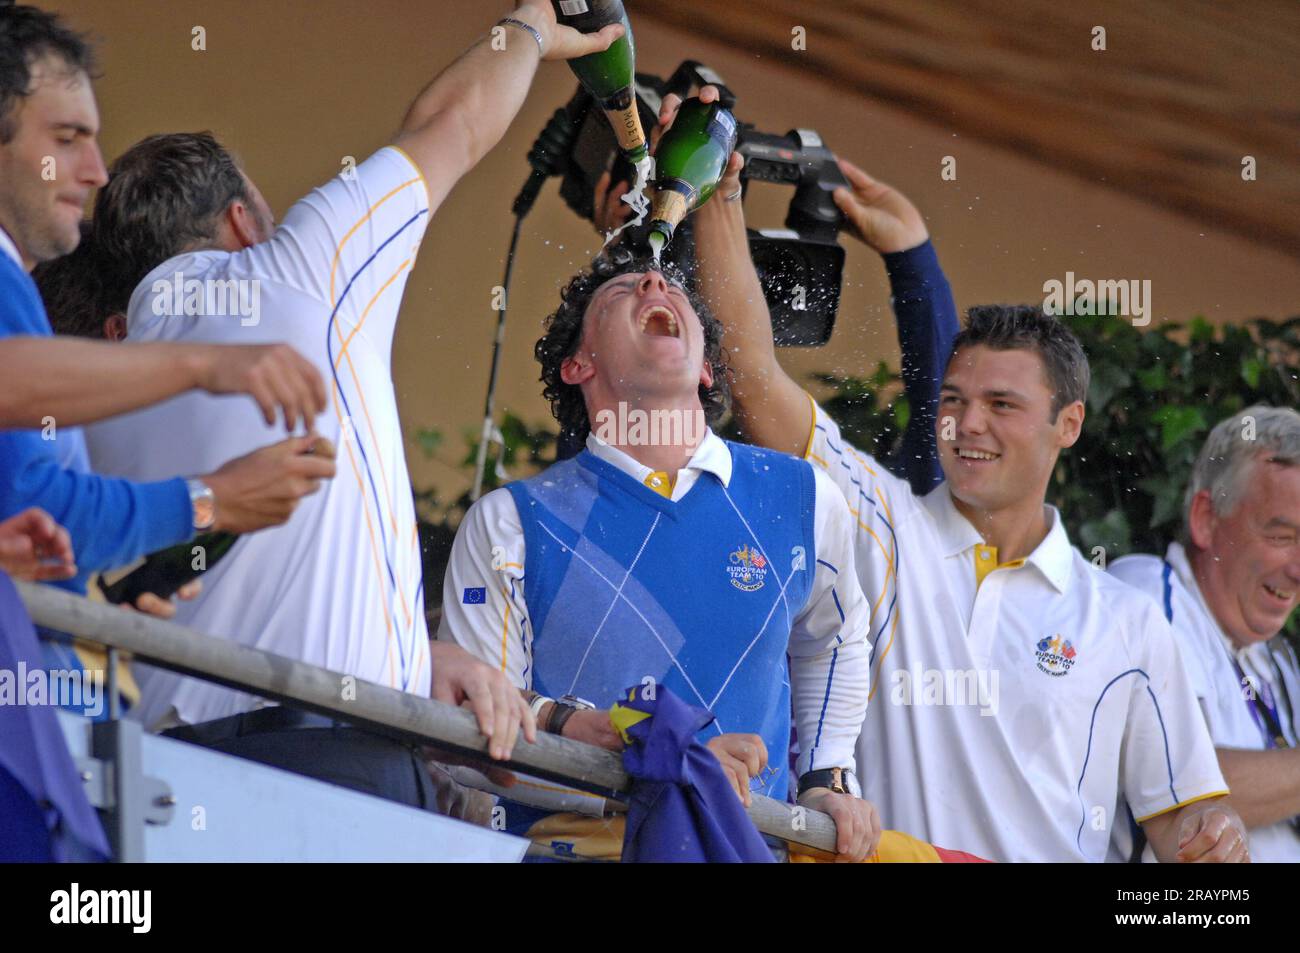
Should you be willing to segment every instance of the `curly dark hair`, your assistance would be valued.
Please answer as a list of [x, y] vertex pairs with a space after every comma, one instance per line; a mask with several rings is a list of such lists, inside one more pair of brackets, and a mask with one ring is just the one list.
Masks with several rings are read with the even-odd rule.
[[659, 266], [648, 256], [635, 254], [624, 246], [617, 246], [594, 260], [591, 269], [577, 274], [563, 290], [559, 308], [545, 319], [545, 334], [535, 343], [534, 354], [542, 368], [540, 379], [544, 385], [543, 396], [550, 402], [553, 416], [560, 424], [560, 441], [584, 441], [591, 429], [585, 401], [580, 387], [565, 383], [560, 375], [563, 362], [576, 353], [581, 342], [583, 321], [594, 294], [605, 282], [624, 274], [660, 270], [669, 281], [682, 287], [701, 322], [704, 338], [704, 357], [713, 369], [713, 386], [699, 388], [699, 396], [707, 423], [712, 427], [730, 407], [727, 356], [721, 342], [723, 329], [682, 271], [671, 265]]

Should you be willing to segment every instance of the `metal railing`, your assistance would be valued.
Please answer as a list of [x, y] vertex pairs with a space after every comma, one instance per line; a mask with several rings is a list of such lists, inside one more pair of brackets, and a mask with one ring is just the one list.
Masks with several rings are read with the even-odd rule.
[[[475, 717], [464, 709], [284, 657], [247, 647], [179, 625], [89, 600], [51, 587], [19, 582], [16, 586], [35, 623], [119, 651], [150, 664], [340, 720], [398, 739], [448, 749], [487, 765], [512, 769], [618, 801], [630, 791], [631, 781], [616, 753], [540, 731], [536, 744], [520, 738], [509, 761], [493, 761], [487, 753], [487, 739], [479, 733]], [[798, 851], [834, 854], [836, 839], [835, 823], [828, 815], [755, 794], [747, 813], [760, 832], [782, 840]], [[109, 662], [110, 680], [115, 666]]]

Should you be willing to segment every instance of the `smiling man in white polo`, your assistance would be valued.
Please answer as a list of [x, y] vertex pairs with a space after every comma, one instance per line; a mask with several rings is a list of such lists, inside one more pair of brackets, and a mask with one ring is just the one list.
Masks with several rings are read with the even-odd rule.
[[[1155, 604], [1086, 562], [1071, 546], [1060, 516], [1044, 499], [1058, 458], [1080, 435], [1090, 375], [1086, 356], [1072, 333], [1038, 307], [973, 307], [945, 362], [935, 425], [936, 446], [945, 481], [924, 497], [845, 441], [836, 422], [780, 367], [773, 344], [771, 320], [747, 247], [741, 203], [709, 205], [697, 214], [697, 248], [702, 274], [717, 273], [708, 298], [731, 343], [732, 401], [741, 429], [760, 445], [804, 456], [838, 484], [853, 520], [856, 571], [872, 610], [870, 704], [856, 752], [864, 796], [878, 805], [886, 827], [1001, 862], [1104, 860], [1122, 794], [1134, 808], [1160, 860], [1239, 861], [1248, 855], [1241, 819], [1222, 797], [1227, 791], [1170, 629]], [[855, 172], [855, 188], [836, 195], [857, 233], [882, 254], [922, 248], [929, 235], [921, 215], [891, 187]]]
[[[803, 454], [839, 484], [854, 518], [857, 572], [873, 611], [870, 704], [857, 749], [864, 796], [879, 806], [885, 826], [1000, 861], [1104, 861], [1122, 795], [1132, 806], [1160, 860], [1239, 861], [1248, 857], [1244, 827], [1232, 807], [1170, 627], [1154, 604], [1090, 564], [1072, 548], [1059, 514], [1043, 500], [1059, 454], [1080, 436], [1089, 376], [1086, 356], [1068, 329], [1036, 307], [972, 307], [944, 375], [937, 424], [938, 450], [946, 481], [923, 498], [843, 439], [838, 426], [778, 365], [772, 348], [746, 348], [733, 356], [735, 405], [744, 429], [763, 445]], [[748, 341], [771, 327], [762, 296], [724, 293], [714, 303], [722, 323]], [[996, 699], [978, 690], [948, 695], [943, 685], [998, 686]], [[918, 672], [929, 689], [897, 690]]]

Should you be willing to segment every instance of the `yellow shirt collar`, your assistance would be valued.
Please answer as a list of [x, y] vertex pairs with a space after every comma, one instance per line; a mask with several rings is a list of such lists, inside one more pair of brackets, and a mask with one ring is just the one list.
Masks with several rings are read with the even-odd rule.
[[1026, 560], [1023, 558], [1003, 563], [998, 562], [998, 547], [981, 544], [976, 544], [973, 549], [974, 568], [978, 588], [987, 576], [996, 569], [1011, 568], [1019, 568], [1025, 565]]

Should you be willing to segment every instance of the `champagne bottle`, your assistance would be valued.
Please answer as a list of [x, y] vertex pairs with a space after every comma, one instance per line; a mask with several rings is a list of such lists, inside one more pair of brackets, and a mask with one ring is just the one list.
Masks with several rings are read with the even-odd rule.
[[657, 257], [662, 249], [671, 239], [676, 228], [689, 212], [708, 201], [724, 173], [738, 138], [737, 125], [733, 115], [719, 102], [706, 104], [695, 96], [683, 103], [672, 125], [660, 141], [656, 156], [656, 175], [652, 205], [649, 241]]
[[609, 119], [624, 157], [634, 165], [641, 165], [648, 157], [649, 148], [639, 115], [634, 85], [635, 48], [631, 26], [621, 0], [552, 0], [559, 23], [585, 33], [594, 33], [611, 24], [621, 23], [625, 33], [606, 50], [570, 60], [569, 65], [583, 86], [596, 101]]
[[166, 600], [184, 585], [212, 567], [230, 551], [239, 536], [228, 532], [215, 532], [200, 535], [188, 542], [147, 555], [142, 565], [110, 584], [101, 577], [99, 584], [106, 600], [112, 603], [134, 605], [139, 596], [147, 592]]

